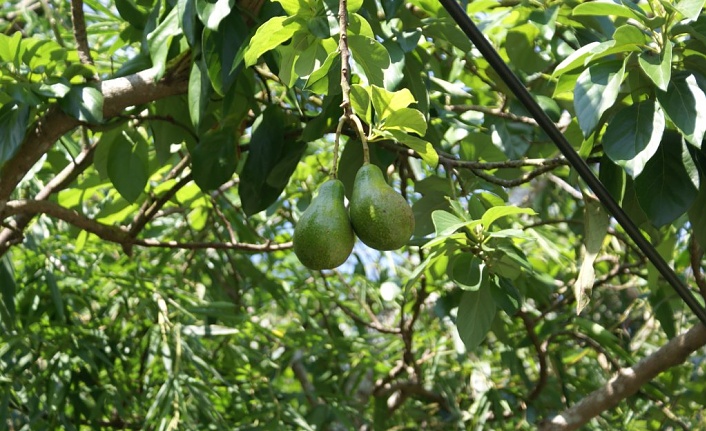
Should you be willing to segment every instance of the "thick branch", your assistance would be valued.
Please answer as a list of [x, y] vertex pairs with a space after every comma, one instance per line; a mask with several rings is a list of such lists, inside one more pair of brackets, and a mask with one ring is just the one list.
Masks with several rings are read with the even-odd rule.
[[641, 387], [662, 372], [685, 361], [690, 354], [706, 344], [706, 328], [701, 323], [686, 332], [676, 337], [656, 351], [632, 367], [622, 369], [602, 387], [592, 393], [570, 408], [539, 426], [540, 431], [565, 431], [577, 429], [599, 414], [616, 406], [623, 400], [639, 391]]
[[[14, 157], [5, 163], [0, 174], [0, 201], [8, 199], [21, 180], [29, 170], [52, 146], [60, 137], [69, 132], [80, 124], [78, 120], [66, 114], [56, 106], [51, 106], [46, 113], [34, 123]], [[115, 116], [128, 107], [150, 102], [173, 95], [185, 93], [187, 89], [188, 75], [180, 73], [157, 82], [152, 68], [129, 76], [103, 81], [97, 85], [104, 97], [103, 115], [107, 119]]]

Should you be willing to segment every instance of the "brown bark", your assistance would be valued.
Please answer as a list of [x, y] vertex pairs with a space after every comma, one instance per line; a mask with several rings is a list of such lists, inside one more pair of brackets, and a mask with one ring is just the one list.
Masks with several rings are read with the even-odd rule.
[[601, 413], [615, 407], [623, 400], [635, 394], [640, 388], [659, 374], [672, 367], [683, 363], [689, 355], [706, 344], [706, 327], [700, 323], [696, 326], [671, 340], [652, 354], [646, 357], [632, 367], [622, 369], [602, 387], [592, 393], [573, 406], [542, 424], [539, 428], [540, 431], [567, 431], [577, 429]]

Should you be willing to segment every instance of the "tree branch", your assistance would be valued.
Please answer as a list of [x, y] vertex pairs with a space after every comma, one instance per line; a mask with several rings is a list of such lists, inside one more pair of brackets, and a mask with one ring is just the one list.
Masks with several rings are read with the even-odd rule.
[[[7, 200], [25, 175], [31, 168], [52, 146], [62, 136], [81, 124], [79, 120], [66, 114], [54, 105], [32, 125], [19, 149], [13, 157], [4, 164], [0, 173], [0, 201]], [[103, 115], [106, 120], [119, 114], [128, 107], [150, 102], [173, 95], [187, 92], [188, 74], [181, 67], [176, 72], [159, 81], [155, 81], [155, 72], [151, 69], [145, 70], [129, 76], [111, 79], [98, 83], [98, 87], [102, 93], [104, 98]]]
[[[79, 58], [82, 63], [92, 65], [94, 64], [88, 43], [85, 20], [83, 9], [83, 0], [71, 0], [71, 11], [74, 37], [76, 41]], [[98, 80], [97, 76], [93, 77]]]
[[43, 213], [66, 222], [96, 235], [104, 240], [127, 246], [135, 245], [146, 247], [174, 248], [183, 249], [228, 249], [249, 252], [268, 252], [292, 248], [292, 242], [278, 243], [267, 242], [263, 244], [206, 242], [182, 243], [175, 241], [162, 242], [150, 239], [141, 239], [133, 238], [128, 230], [123, 228], [104, 224], [91, 219], [74, 210], [63, 207], [51, 201], [39, 200], [17, 200], [11, 201], [0, 207], [0, 219], [19, 214], [33, 214]]
[[672, 367], [683, 363], [690, 354], [706, 344], [706, 327], [701, 324], [697, 324], [687, 332], [677, 336], [659, 349], [630, 368], [623, 368], [601, 388], [595, 391], [570, 408], [541, 424], [539, 428], [540, 431], [565, 431], [577, 429], [601, 413], [616, 406], [623, 400], [639, 391], [641, 387], [662, 372]]

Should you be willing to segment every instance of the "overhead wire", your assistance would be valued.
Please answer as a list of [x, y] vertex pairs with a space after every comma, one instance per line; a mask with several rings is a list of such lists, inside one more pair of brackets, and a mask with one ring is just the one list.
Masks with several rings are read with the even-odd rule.
[[441, 4], [515, 96], [525, 107], [537, 123], [550, 138], [571, 165], [607, 210], [622, 227], [627, 234], [702, 323], [706, 326], [706, 310], [685, 284], [654, 247], [645, 237], [629, 216], [628, 216], [584, 160], [571, 145], [563, 134], [534, 99], [528, 90], [510, 68], [456, 0], [439, 0]]

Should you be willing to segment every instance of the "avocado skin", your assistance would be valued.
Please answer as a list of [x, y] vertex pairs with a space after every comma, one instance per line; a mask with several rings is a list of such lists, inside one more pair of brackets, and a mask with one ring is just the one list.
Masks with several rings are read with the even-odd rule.
[[355, 242], [355, 235], [347, 212], [344, 203], [344, 187], [342, 182], [332, 178], [320, 186], [318, 194], [303, 214], [295, 227], [293, 238], [294, 251], [303, 265], [312, 270], [332, 269], [339, 266], [345, 262], [351, 253]]
[[350, 218], [355, 232], [364, 244], [370, 247], [381, 251], [398, 249], [407, 244], [414, 230], [415, 221], [413, 211], [405, 199], [390, 186], [386, 182], [379, 167], [373, 164], [365, 164], [357, 171], [350, 203]]

